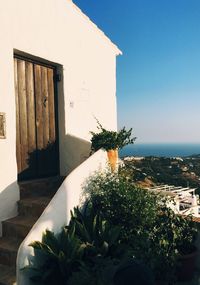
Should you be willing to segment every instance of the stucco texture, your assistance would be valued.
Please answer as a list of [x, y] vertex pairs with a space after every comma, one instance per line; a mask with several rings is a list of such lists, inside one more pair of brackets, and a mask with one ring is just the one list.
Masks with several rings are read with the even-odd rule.
[[17, 182], [16, 143], [15, 101], [14, 82], [13, 53], [19, 54], [50, 63], [55, 65], [61, 75], [61, 79], [58, 83], [58, 103], [60, 158], [60, 174], [66, 175], [86, 158], [89, 154], [90, 131], [96, 130], [95, 116], [107, 129], [117, 129], [116, 108], [116, 57], [120, 52], [113, 43], [74, 5], [72, 1], [67, 0], [8, 0], [1, 1], [0, 8], [0, 75], [0, 112], [6, 112], [6, 139], [0, 139], [0, 221], [17, 214], [16, 202], [19, 198], [19, 192]]

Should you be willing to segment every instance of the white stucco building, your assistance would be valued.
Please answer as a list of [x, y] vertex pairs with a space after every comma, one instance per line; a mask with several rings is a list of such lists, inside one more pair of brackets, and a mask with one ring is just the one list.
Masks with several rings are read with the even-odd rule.
[[0, 223], [18, 214], [17, 202], [20, 198], [18, 180], [36, 179], [44, 177], [59, 175], [66, 176], [89, 156], [90, 148], [90, 131], [96, 128], [95, 116], [107, 129], [117, 129], [116, 100], [116, 58], [121, 52], [95, 24], [70, 0], [7, 0], [0, 3], [0, 90]]

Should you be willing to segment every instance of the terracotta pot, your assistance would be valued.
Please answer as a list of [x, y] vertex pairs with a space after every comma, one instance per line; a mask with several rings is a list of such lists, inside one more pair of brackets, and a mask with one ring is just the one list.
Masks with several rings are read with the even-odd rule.
[[179, 266], [177, 269], [177, 275], [178, 281], [188, 281], [192, 279], [194, 275], [196, 263], [198, 252], [198, 251], [195, 247], [195, 249], [192, 253], [185, 255], [181, 256], [179, 259]]
[[115, 150], [111, 149], [113, 150], [108, 150], [107, 153], [107, 155], [111, 169], [112, 173], [113, 172], [115, 171], [117, 167], [118, 155], [118, 149], [113, 149]]

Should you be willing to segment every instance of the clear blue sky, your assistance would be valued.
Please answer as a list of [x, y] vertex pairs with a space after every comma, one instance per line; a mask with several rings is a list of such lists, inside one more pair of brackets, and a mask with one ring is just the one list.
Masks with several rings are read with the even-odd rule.
[[118, 126], [134, 127], [134, 135], [138, 137], [138, 142], [200, 142], [200, 0], [194, 0], [75, 0], [74, 1], [110, 38], [123, 52], [123, 56], [118, 57], [117, 62], [117, 87], [118, 109]]

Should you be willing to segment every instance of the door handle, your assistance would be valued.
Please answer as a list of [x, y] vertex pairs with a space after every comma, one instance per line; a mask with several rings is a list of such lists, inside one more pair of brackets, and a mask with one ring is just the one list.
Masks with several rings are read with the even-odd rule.
[[47, 96], [44, 96], [43, 103], [43, 105], [46, 109], [46, 104], [48, 99]]

